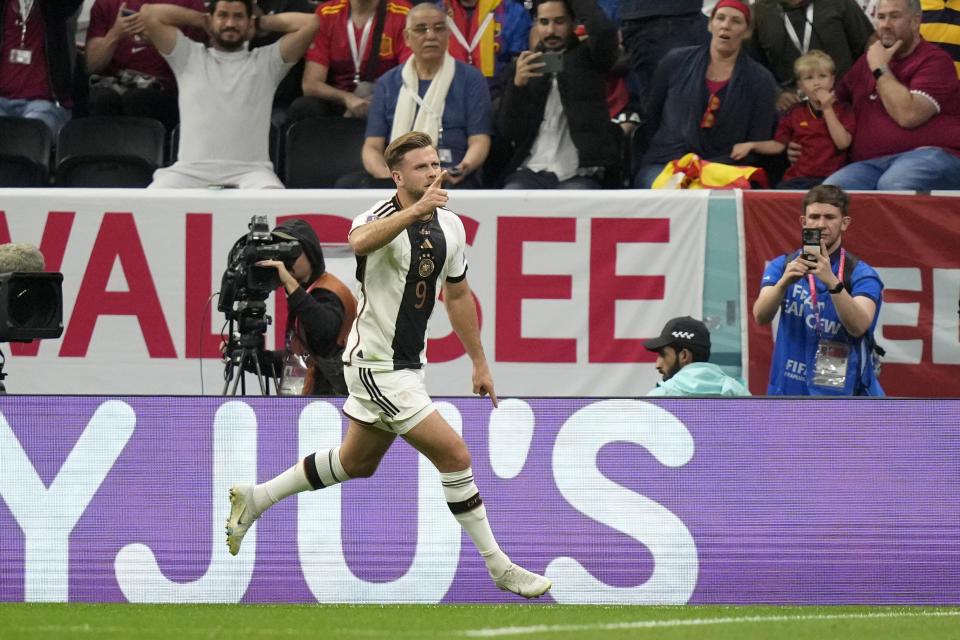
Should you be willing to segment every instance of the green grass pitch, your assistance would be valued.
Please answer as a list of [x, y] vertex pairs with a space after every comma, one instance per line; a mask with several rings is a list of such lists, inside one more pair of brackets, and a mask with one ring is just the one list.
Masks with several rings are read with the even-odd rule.
[[579, 639], [736, 640], [787, 639], [846, 640], [859, 639], [938, 640], [960, 639], [960, 607], [863, 607], [685, 606], [580, 606], [527, 604], [509, 605], [175, 605], [0, 603], [0, 640], [54, 638], [125, 639], [263, 639], [288, 638], [363, 639], [393, 638], [440, 639], [478, 638], [529, 639]]

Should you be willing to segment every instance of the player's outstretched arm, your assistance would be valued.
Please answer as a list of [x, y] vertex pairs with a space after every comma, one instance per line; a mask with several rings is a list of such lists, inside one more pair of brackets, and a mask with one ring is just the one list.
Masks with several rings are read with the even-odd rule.
[[485, 356], [480, 338], [476, 306], [470, 287], [465, 279], [458, 282], [448, 282], [444, 284], [444, 299], [451, 325], [465, 348], [473, 363], [473, 392], [482, 396], [489, 395], [494, 406], [499, 406], [491, 374]]

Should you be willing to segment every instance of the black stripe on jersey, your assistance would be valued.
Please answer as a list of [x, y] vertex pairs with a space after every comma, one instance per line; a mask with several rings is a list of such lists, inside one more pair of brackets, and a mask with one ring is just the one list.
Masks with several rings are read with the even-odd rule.
[[[436, 213], [429, 221], [412, 224], [406, 230], [411, 249], [404, 288], [395, 323], [395, 332], [392, 345], [394, 369], [417, 368], [421, 367], [420, 354], [424, 347], [426, 338], [427, 323], [435, 305], [439, 275], [447, 259], [446, 239]], [[426, 277], [421, 277], [419, 271], [421, 259], [427, 252], [434, 265], [433, 271]], [[425, 239], [429, 239], [430, 248], [426, 251], [421, 249]]]
[[378, 218], [389, 216], [400, 209], [399, 201], [395, 195], [391, 200], [386, 201], [378, 208], [372, 214]]
[[362, 367], [358, 369], [360, 379], [368, 393], [372, 401], [390, 416], [396, 416], [399, 412], [398, 408], [384, 396], [375, 383], [373, 373], [371, 369]]

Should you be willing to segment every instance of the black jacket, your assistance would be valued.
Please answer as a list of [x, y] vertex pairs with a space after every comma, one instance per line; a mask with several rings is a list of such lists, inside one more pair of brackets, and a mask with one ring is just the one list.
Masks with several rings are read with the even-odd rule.
[[[62, 104], [68, 101], [72, 96], [74, 63], [76, 56], [76, 45], [68, 25], [69, 20], [83, 4], [83, 0], [36, 0], [35, 8], [40, 11], [46, 27], [45, 48], [48, 78], [55, 101]], [[0, 16], [6, 16], [9, 4], [19, 0], [0, 0]]]
[[[339, 363], [338, 354], [343, 350], [337, 341], [345, 316], [344, 304], [334, 292], [319, 286], [308, 293], [304, 287], [300, 287], [286, 297], [289, 319], [296, 318], [303, 330], [309, 351], [318, 359], [329, 359]], [[295, 238], [300, 244], [312, 267], [311, 284], [325, 273], [325, 264], [319, 239], [311, 226], [303, 219], [293, 218], [281, 222], [274, 230]], [[265, 373], [279, 378], [283, 371], [284, 349], [274, 351], [260, 350], [258, 354], [261, 370]], [[341, 393], [321, 386], [318, 391], [316, 385], [314, 394]], [[245, 363], [247, 370], [251, 370], [251, 363]], [[342, 370], [339, 374], [342, 379]]]
[[[324, 358], [339, 350], [337, 340], [344, 318], [344, 307], [339, 298], [330, 290], [318, 287], [309, 293], [302, 286], [287, 296], [288, 312], [299, 320], [304, 329], [311, 353]], [[310, 224], [300, 218], [292, 218], [278, 224], [274, 231], [284, 232], [297, 239], [312, 267], [311, 283], [321, 277], [325, 271], [325, 264], [319, 239]]]
[[[806, 16], [807, 5], [814, 4], [813, 24], [805, 27], [811, 30], [810, 48], [824, 51], [832, 57], [836, 66], [837, 83], [863, 53], [874, 28], [856, 0], [806, 0], [797, 7], [785, 10], [787, 15]], [[780, 1], [765, 0], [755, 6], [756, 22], [752, 38], [746, 44], [750, 53], [764, 66], [771, 70], [780, 86], [785, 90], [796, 91], [796, 82], [793, 67], [795, 61], [801, 54], [788, 35], [784, 22], [784, 8]]]
[[[611, 123], [607, 107], [605, 86], [607, 75], [616, 62], [618, 55], [617, 27], [606, 16], [595, 0], [569, 0], [577, 19], [584, 24], [589, 38], [581, 42], [573, 34], [563, 54], [563, 69], [557, 76], [558, 88], [573, 142], [578, 150], [580, 167], [604, 166], [613, 168], [620, 162], [621, 130]], [[539, 78], [531, 78], [525, 86], [519, 88], [513, 83], [516, 67], [515, 60], [505, 75], [505, 88], [499, 111], [500, 130], [514, 147], [514, 153], [506, 168], [506, 174], [519, 167], [529, 154], [538, 134], [551, 85], [551, 78], [546, 74]]]

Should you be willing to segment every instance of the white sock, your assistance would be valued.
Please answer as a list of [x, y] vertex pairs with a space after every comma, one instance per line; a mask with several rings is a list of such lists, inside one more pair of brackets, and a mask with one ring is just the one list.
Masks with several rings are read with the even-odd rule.
[[510, 560], [500, 549], [491, 530], [485, 509], [474, 481], [472, 470], [469, 466], [466, 470], [449, 473], [440, 473], [445, 497], [451, 511], [461, 526], [468, 534], [483, 558], [490, 573], [495, 577], [499, 577], [510, 566]]
[[255, 486], [253, 492], [252, 507], [256, 510], [258, 515], [280, 500], [296, 493], [318, 489], [351, 479], [343, 468], [339, 458], [339, 447], [317, 452], [306, 457], [290, 468], [269, 481]]
[[269, 481], [254, 486], [252, 504], [258, 515], [262, 513], [271, 506], [284, 498], [294, 494], [312, 489], [304, 470], [304, 459]]

